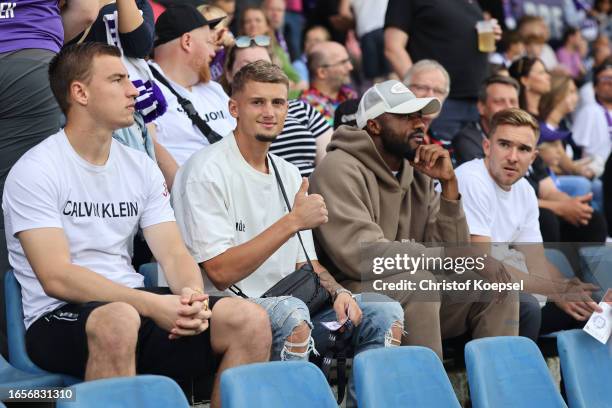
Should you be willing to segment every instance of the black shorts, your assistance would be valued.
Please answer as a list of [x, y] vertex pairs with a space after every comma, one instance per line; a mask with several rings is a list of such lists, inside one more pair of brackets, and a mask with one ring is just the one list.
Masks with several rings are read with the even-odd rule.
[[[55, 373], [67, 374], [79, 378], [84, 378], [88, 352], [86, 329], [86, 323], [90, 313], [95, 309], [106, 304], [106, 302], [91, 302], [84, 304], [67, 304], [38, 318], [29, 328], [26, 333], [26, 345], [29, 356], [33, 362], [43, 369]], [[139, 330], [136, 354], [136, 370], [138, 374], [155, 374], [169, 376], [179, 381], [194, 378], [214, 377], [219, 362], [212, 349], [210, 339], [210, 328], [197, 336], [188, 336], [173, 340], [168, 339], [169, 333], [157, 326], [152, 319], [141, 316], [141, 325]], [[160, 294], [170, 294], [169, 288], [153, 288], [145, 290]], [[211, 310], [220, 297], [210, 297], [209, 302]]]

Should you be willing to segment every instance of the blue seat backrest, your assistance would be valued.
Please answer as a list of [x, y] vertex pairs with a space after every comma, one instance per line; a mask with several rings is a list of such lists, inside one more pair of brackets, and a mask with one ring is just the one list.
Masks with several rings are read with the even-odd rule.
[[167, 377], [154, 375], [140, 375], [133, 377], [121, 377], [90, 381], [78, 384], [70, 388], [76, 397], [74, 401], [58, 401], [56, 408], [131, 408], [136, 407], [159, 408], [185, 408], [189, 407], [186, 397], [180, 387], [171, 379]]
[[557, 344], [569, 407], [573, 408], [612, 407], [612, 348], [599, 342], [582, 330], [570, 330], [561, 332], [557, 336]]
[[528, 338], [520, 337], [490, 337], [470, 341], [465, 348], [465, 359], [473, 408], [480, 408], [517, 407], [530, 408], [567, 407], [556, 388], [543, 357], [536, 344]]
[[405, 347], [383, 348], [364, 351], [358, 354], [354, 360], [353, 373], [358, 401], [360, 406], [371, 408], [402, 407], [443, 407], [448, 408], [460, 406], [443, 366], [440, 360], [432, 350], [424, 347], [407, 346]]
[[320, 369], [310, 362], [284, 361], [277, 361], [275, 362], [252, 364], [228, 369], [221, 375], [221, 387], [222, 407], [229, 408], [264, 407], [269, 408], [313, 408], [336, 408], [337, 405], [330, 388]]

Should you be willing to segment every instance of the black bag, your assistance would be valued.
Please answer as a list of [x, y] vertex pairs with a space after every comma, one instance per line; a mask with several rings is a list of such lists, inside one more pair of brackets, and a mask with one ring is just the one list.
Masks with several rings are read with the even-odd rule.
[[[300, 299], [307, 305], [311, 316], [313, 316], [327, 305], [331, 305], [331, 299], [328, 292], [321, 286], [319, 275], [315, 272], [311, 261], [308, 255], [299, 231], [297, 235], [303, 250], [306, 257], [307, 263], [303, 265], [297, 270], [286, 276], [265, 292], [261, 297], [267, 297], [290, 296]], [[272, 159], [269, 155], [268, 158], [272, 166], [280, 189], [287, 207], [288, 211], [291, 211], [291, 206], [276, 166]], [[233, 284], [229, 289], [234, 293], [245, 298], [249, 298], [237, 287]]]
[[222, 136], [215, 132], [199, 115], [191, 101], [183, 97], [172, 87], [167, 79], [158, 71], [153, 66], [149, 66], [154, 77], [165, 86], [174, 94], [185, 113], [192, 122], [192, 124], [198, 128], [204, 137], [208, 140], [209, 144], [215, 143], [221, 140]]

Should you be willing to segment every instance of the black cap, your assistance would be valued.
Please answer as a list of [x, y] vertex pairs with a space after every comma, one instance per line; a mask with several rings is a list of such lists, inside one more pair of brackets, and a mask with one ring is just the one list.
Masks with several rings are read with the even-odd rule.
[[356, 121], [356, 115], [360, 99], [350, 99], [345, 101], [338, 105], [335, 111], [334, 118], [334, 130], [338, 128], [339, 126], [344, 125], [355, 127], [357, 126]]
[[208, 25], [212, 30], [224, 17], [208, 20], [193, 6], [188, 4], [181, 4], [169, 7], [159, 16], [155, 25], [155, 29], [156, 35], [154, 45], [155, 47], [173, 40], [192, 30]]

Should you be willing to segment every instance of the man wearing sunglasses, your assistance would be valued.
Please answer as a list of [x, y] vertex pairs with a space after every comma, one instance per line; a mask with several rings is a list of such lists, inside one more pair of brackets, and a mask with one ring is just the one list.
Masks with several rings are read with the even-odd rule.
[[[156, 34], [154, 54], [155, 62], [151, 64], [153, 72], [168, 104], [168, 108], [165, 114], [154, 121], [158, 142], [166, 148], [180, 166], [196, 151], [231, 132], [236, 125], [227, 108], [229, 99], [219, 84], [211, 80], [210, 64], [215, 54], [215, 47], [212, 30], [223, 18], [208, 20], [192, 5], [176, 5], [167, 9], [156, 22]], [[192, 105], [190, 110], [188, 103]]]
[[310, 104], [323, 115], [331, 126], [333, 126], [335, 108], [346, 100], [357, 98], [357, 94], [349, 85], [351, 81], [350, 74], [353, 69], [348, 53], [344, 46], [336, 42], [326, 41], [315, 45], [307, 55], [310, 80], [310, 88], [303, 92], [300, 99]]

